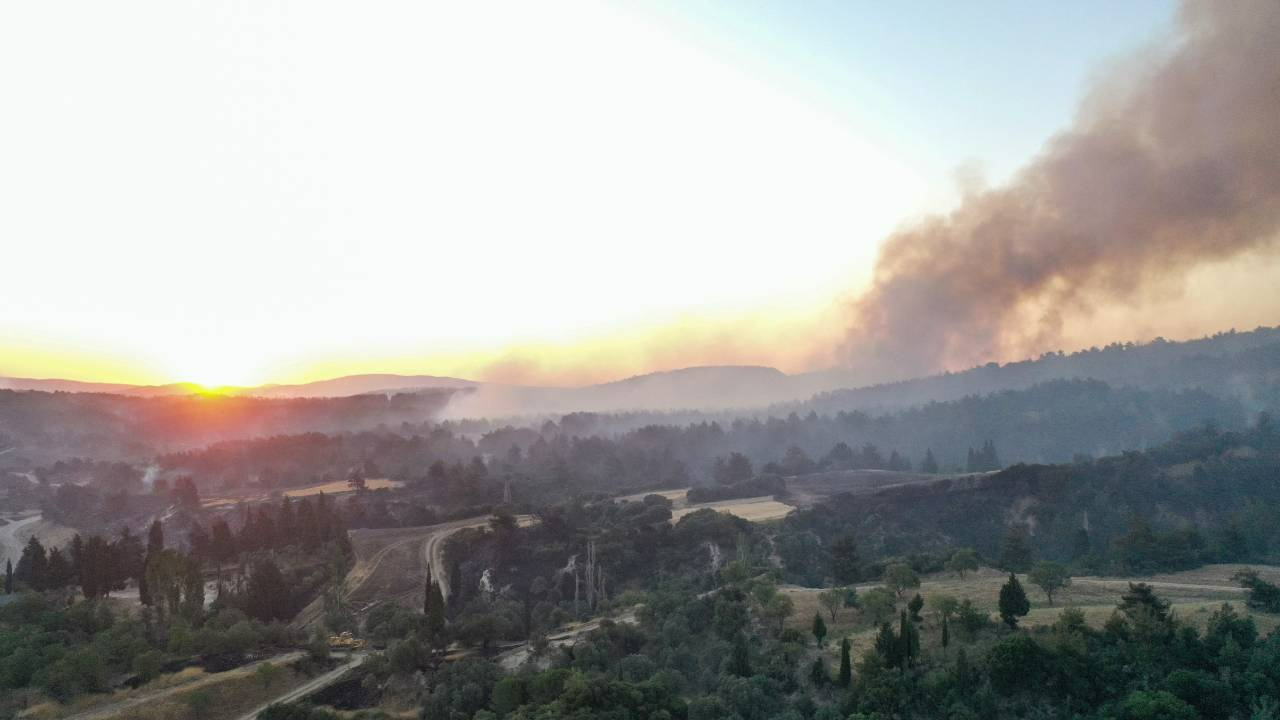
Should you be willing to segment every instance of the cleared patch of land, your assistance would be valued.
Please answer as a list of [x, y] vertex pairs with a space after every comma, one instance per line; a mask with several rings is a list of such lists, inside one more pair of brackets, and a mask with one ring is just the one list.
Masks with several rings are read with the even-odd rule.
[[752, 522], [763, 522], [782, 518], [795, 509], [793, 506], [774, 500], [772, 496], [761, 496], [763, 497], [736, 499], [689, 505], [672, 511], [672, 522], [676, 522], [685, 515], [704, 509], [709, 509], [739, 517]]
[[[277, 695], [283, 690], [309, 681], [306, 677], [293, 670], [292, 664], [303, 657], [304, 652], [294, 651], [219, 673], [208, 673], [198, 668], [190, 668], [160, 677], [137, 689], [120, 690], [110, 694], [82, 696], [72, 705], [49, 703], [34, 706], [21, 713], [18, 717], [42, 720], [103, 720], [132, 718], [147, 719], [194, 717], [190, 695], [202, 692], [213, 695], [217, 699], [200, 717], [210, 720], [235, 716], [237, 710], [252, 706], [250, 702]], [[269, 687], [263, 687], [253, 675], [259, 666], [268, 662], [280, 667], [283, 672], [281, 677]]]
[[[342, 480], [274, 490], [269, 492], [255, 489], [241, 489], [237, 491], [227, 491], [206, 496], [201, 503], [206, 509], [235, 506], [243, 502], [259, 502], [271, 499], [273, 495], [297, 498], [312, 496], [322, 493], [333, 496], [355, 492], [346, 480]], [[371, 491], [386, 489], [397, 489], [404, 486], [404, 482], [384, 478], [366, 479], [366, 490]]]
[[934, 482], [948, 478], [963, 477], [968, 475], [946, 475], [872, 469], [827, 471], [787, 477], [785, 481], [789, 498], [798, 507], [809, 508], [833, 496], [841, 494], [866, 494], [893, 487]]
[[[1280, 581], [1280, 567], [1219, 564], [1188, 571], [1141, 577], [1075, 577], [1069, 586], [1055, 593], [1053, 606], [1049, 605], [1043, 592], [1024, 575], [1018, 576], [1032, 605], [1030, 613], [1019, 622], [1023, 628], [1050, 625], [1057, 620], [1064, 608], [1079, 608], [1091, 626], [1100, 628], [1112, 614], [1129, 583], [1144, 582], [1154, 587], [1157, 595], [1168, 601], [1179, 618], [1203, 629], [1214, 612], [1228, 601], [1239, 614], [1252, 616], [1260, 632], [1265, 634], [1280, 625], [1280, 616], [1254, 612], [1245, 606], [1246, 591], [1231, 579], [1241, 569], [1252, 567], [1263, 578], [1272, 582]], [[805, 633], [810, 632], [815, 612], [821, 612], [829, 629], [828, 651], [838, 653], [839, 638], [849, 637], [856, 653], [872, 647], [876, 630], [860, 610], [840, 608], [835, 623], [818, 601], [820, 590], [787, 585], [779, 590], [788, 595], [795, 606], [787, 625]], [[931, 596], [944, 593], [960, 600], [969, 599], [979, 608], [996, 617], [1000, 587], [1007, 581], [1008, 574], [989, 568], [983, 568], [961, 579], [951, 574], [936, 574], [923, 577], [919, 592], [925, 599], [925, 628], [936, 630], [936, 617], [931, 614]], [[857, 585], [859, 594], [878, 585], [872, 583]], [[909, 591], [903, 595], [905, 600], [918, 591]]]
[[677, 522], [684, 516], [702, 509], [710, 509], [739, 517], [752, 522], [763, 522], [783, 518], [796, 507], [776, 500], [771, 496], [732, 499], [702, 503], [688, 503], [689, 488], [674, 490], [665, 490], [634, 494], [617, 498], [617, 502], [640, 502], [648, 495], [655, 494], [666, 498], [672, 502], [672, 523]]
[[[302, 497], [323, 493], [333, 495], [354, 491], [348, 483], [344, 480], [286, 490], [282, 494], [288, 497]], [[382, 478], [366, 480], [366, 490], [370, 491], [382, 489], [397, 489], [404, 486], [403, 482], [395, 480]]]

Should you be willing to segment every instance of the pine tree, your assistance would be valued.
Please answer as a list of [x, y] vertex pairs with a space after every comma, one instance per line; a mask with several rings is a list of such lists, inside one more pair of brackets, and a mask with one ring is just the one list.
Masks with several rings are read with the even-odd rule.
[[32, 537], [25, 546], [17, 567], [16, 574], [18, 579], [26, 583], [32, 590], [42, 590], [46, 587], [47, 563], [47, 555], [44, 547], [36, 537]]
[[1029, 601], [1015, 573], [1010, 573], [1009, 579], [1001, 588], [999, 598], [999, 611], [1001, 618], [1011, 629], [1017, 626], [1018, 618], [1026, 615], [1030, 609]]
[[851, 683], [852, 676], [851, 661], [851, 644], [848, 638], [844, 638], [841, 642], [841, 658], [838, 679], [838, 685], [841, 687], [848, 687]]
[[823, 647], [825, 643], [825, 639], [827, 634], [827, 629], [826, 624], [819, 612], [815, 612], [814, 619], [812, 625], [812, 632], [816, 639], [819, 647]]

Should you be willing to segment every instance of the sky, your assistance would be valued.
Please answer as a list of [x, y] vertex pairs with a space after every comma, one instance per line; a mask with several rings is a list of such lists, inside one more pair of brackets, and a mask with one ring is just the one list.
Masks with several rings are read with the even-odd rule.
[[[880, 242], [911, 219], [953, 206], [963, 187], [1004, 182], [1072, 117], [1095, 74], [1169, 33], [1175, 7], [1166, 0], [1118, 3], [622, 2], [477, 3], [193, 2], [9, 2], [0, 8], [0, 375], [146, 383], [190, 381], [213, 385], [303, 381], [356, 372], [430, 373], [522, 382], [573, 383], [696, 364], [761, 363], [796, 372], [831, 364], [822, 347], [838, 343], [845, 304], [867, 285]], [[1115, 332], [1162, 330], [1120, 321]]]

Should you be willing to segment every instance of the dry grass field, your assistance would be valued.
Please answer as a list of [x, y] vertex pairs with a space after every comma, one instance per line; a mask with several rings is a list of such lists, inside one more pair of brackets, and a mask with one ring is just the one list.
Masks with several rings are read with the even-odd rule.
[[641, 502], [645, 496], [652, 494], [660, 495], [672, 501], [672, 523], [678, 522], [684, 516], [702, 509], [707, 508], [739, 517], [752, 522], [764, 522], [783, 518], [796, 507], [774, 500], [772, 496], [745, 498], [690, 504], [687, 498], [688, 488], [677, 490], [666, 490], [635, 494], [617, 498], [617, 502]]
[[[1231, 603], [1237, 612], [1252, 616], [1261, 633], [1270, 632], [1280, 624], [1280, 616], [1252, 612], [1245, 605], [1246, 592], [1231, 579], [1244, 565], [1221, 564], [1207, 566], [1194, 570], [1143, 577], [1073, 577], [1071, 585], [1055, 593], [1054, 606], [1049, 606], [1044, 594], [1023, 575], [1019, 576], [1032, 606], [1030, 613], [1019, 623], [1023, 628], [1052, 624], [1066, 607], [1080, 608], [1090, 626], [1101, 627], [1111, 615], [1129, 582], [1145, 582], [1153, 586], [1159, 596], [1169, 601], [1178, 618], [1203, 629], [1213, 612], [1226, 602]], [[961, 600], [968, 598], [979, 608], [989, 611], [996, 617], [1000, 589], [1008, 574], [989, 568], [983, 568], [975, 573], [967, 573], [964, 581], [951, 574], [936, 574], [923, 577], [919, 591], [926, 600], [924, 611], [926, 635], [934, 631], [936, 620], [931, 614], [930, 596], [944, 593]], [[838, 639], [849, 636], [856, 656], [873, 645], [876, 629], [855, 609], [840, 609], [833, 624], [827, 611], [821, 610], [828, 629], [828, 653], [838, 658]], [[818, 600], [819, 590], [786, 585], [782, 590], [794, 602], [794, 611], [787, 624], [806, 633], [810, 631], [814, 613], [821, 609]], [[1280, 566], [1251, 566], [1265, 579], [1272, 582], [1280, 582]], [[877, 585], [863, 584], [857, 586], [860, 593]]]
[[269, 686], [265, 686], [256, 672], [260, 663], [254, 663], [221, 673], [208, 673], [198, 668], [189, 668], [160, 677], [136, 689], [121, 690], [108, 694], [85, 696], [68, 705], [51, 702], [34, 705], [17, 716], [27, 720], [222, 720], [234, 718], [296, 685], [306, 682], [309, 678], [293, 669], [293, 663], [303, 655], [297, 652], [272, 659], [280, 671]]

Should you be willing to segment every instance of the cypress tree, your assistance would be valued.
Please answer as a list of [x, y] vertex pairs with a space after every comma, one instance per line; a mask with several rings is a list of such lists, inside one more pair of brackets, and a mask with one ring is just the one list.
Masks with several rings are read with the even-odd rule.
[[827, 628], [825, 622], [819, 612], [815, 612], [812, 628], [812, 632], [816, 639], [818, 647], [823, 647], [825, 643], [825, 638], [827, 634]]
[[914, 622], [920, 622], [921, 618], [920, 613], [924, 606], [924, 601], [920, 594], [916, 593], [910, 601], [907, 606], [910, 613], [911, 620]]
[[1016, 575], [1011, 572], [1008, 580], [1001, 588], [999, 598], [999, 611], [1002, 621], [1011, 628], [1016, 628], [1018, 619], [1029, 612], [1030, 605], [1026, 595]]
[[941, 640], [941, 644], [944, 649], [949, 646], [949, 624], [947, 616], [944, 615], [943, 618]]
[[13, 569], [11, 560], [6, 560], [5, 594], [12, 594], [13, 590]]
[[841, 687], [848, 687], [851, 683], [852, 674], [851, 665], [851, 643], [847, 637], [841, 640], [841, 658], [838, 679], [838, 685]]
[[749, 648], [747, 639], [744, 633], [739, 632], [735, 637], [727, 670], [730, 674], [745, 678], [752, 676]]
[[462, 574], [459, 562], [454, 562], [451, 567], [449, 583], [451, 590], [449, 601], [450, 605], [456, 605], [460, 603], [462, 596]]

